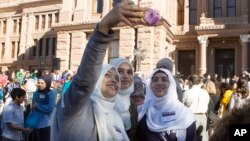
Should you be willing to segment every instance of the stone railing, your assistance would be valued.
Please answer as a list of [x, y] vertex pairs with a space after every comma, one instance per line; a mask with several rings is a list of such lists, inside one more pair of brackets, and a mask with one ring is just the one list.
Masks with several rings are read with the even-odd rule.
[[213, 18], [209, 18], [201, 17], [200, 20], [200, 26], [205, 25], [219, 25], [224, 24], [222, 25], [233, 24], [247, 24], [248, 22], [248, 18], [247, 16], [245, 17], [223, 17]]

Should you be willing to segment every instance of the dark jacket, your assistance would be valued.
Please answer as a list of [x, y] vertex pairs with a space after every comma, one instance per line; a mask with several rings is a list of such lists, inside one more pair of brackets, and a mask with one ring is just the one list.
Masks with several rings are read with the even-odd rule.
[[[162, 133], [150, 131], [147, 125], [146, 119], [147, 119], [146, 115], [144, 115], [144, 116], [139, 123], [138, 130], [138, 136], [139, 140], [138, 141], [170, 141], [177, 141], [177, 137], [176, 137], [175, 133], [171, 133], [169, 134], [165, 132], [160, 132]], [[196, 136], [195, 132], [196, 130], [196, 125], [194, 121], [186, 130], [186, 140], [184, 141], [194, 141], [196, 140]]]
[[138, 117], [137, 107], [136, 105], [130, 97], [130, 100], [131, 104], [129, 110], [131, 117], [131, 127], [127, 132], [128, 138], [129, 136], [130, 141], [137, 141], [137, 133]]

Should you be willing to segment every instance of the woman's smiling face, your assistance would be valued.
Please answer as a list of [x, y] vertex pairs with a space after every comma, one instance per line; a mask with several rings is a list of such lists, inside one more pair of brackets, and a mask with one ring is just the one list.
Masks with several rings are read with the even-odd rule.
[[151, 88], [153, 92], [156, 97], [162, 97], [162, 96], [166, 95], [166, 94], [168, 90], [170, 82], [169, 84], [169, 82], [168, 75], [163, 72], [159, 71], [161, 72], [157, 72], [153, 75], [151, 83]]
[[118, 68], [118, 71], [120, 76], [121, 82], [121, 90], [128, 89], [131, 85], [133, 81], [133, 70], [129, 64], [124, 62], [123, 64], [122, 62]]
[[102, 93], [104, 97], [108, 98], [112, 98], [113, 97], [118, 93], [119, 89], [119, 76], [116, 70], [112, 68], [113, 69], [108, 70], [103, 79], [101, 90]]

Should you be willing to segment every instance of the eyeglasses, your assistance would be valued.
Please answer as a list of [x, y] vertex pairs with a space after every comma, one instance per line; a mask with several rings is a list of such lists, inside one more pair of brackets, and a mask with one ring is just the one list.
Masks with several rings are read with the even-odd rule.
[[145, 99], [145, 96], [141, 95], [133, 95], [132, 98], [139, 99]]
[[132, 93], [131, 97], [134, 98], [139, 98], [144, 99], [145, 97], [144, 92], [142, 91], [138, 91], [140, 92], [136, 92]]

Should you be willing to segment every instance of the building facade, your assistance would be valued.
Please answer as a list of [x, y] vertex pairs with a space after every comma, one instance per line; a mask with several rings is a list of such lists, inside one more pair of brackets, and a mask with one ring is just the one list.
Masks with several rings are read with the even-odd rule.
[[[135, 71], [139, 73], [142, 72], [147, 76], [151, 73], [159, 59], [166, 57], [172, 59], [175, 65], [175, 72], [179, 72], [185, 76], [195, 73], [200, 75], [207, 72], [213, 74], [223, 75], [225, 77], [229, 77], [234, 74], [239, 74], [244, 70], [250, 70], [250, 48], [249, 44], [250, 32], [250, 2], [247, 0], [235, 0], [133, 0], [142, 7], [150, 7], [159, 10], [162, 18], [159, 26], [152, 27], [139, 25], [135, 28], [131, 28], [121, 23], [114, 29], [115, 35], [113, 40], [109, 45], [104, 63], [108, 63], [112, 58], [123, 57], [129, 59], [134, 65]], [[47, 69], [51, 70], [56, 69], [65, 70], [69, 69], [76, 70], [79, 64], [86, 44], [92, 33], [95, 26], [112, 8], [119, 1], [113, 0], [27, 0], [24, 2], [20, 0], [2, 0], [0, 3], [0, 66], [3, 71], [7, 69], [14, 70], [21, 68], [28, 70], [35, 69]]]

